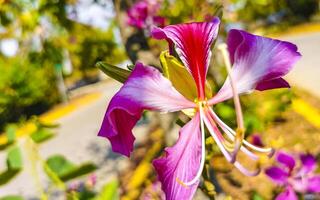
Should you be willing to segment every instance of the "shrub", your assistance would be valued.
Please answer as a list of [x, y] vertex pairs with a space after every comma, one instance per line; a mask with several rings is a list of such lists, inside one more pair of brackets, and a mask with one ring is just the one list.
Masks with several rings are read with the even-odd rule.
[[15, 122], [22, 117], [28, 117], [35, 114], [39, 114], [45, 110], [54, 103], [58, 101], [58, 95], [56, 87], [54, 73], [52, 68], [48, 66], [39, 66], [29, 62], [27, 59], [21, 59], [15, 58], [2, 60], [0, 57], [0, 128], [1, 130], [6, 122]]

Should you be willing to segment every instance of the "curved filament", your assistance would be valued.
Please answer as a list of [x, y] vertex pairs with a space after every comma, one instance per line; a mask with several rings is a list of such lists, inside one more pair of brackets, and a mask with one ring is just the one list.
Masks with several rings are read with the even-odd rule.
[[[250, 171], [247, 169], [237, 161], [232, 159], [232, 155], [227, 150], [223, 144], [223, 137], [219, 137], [222, 136], [217, 127], [213, 124], [212, 125], [212, 120], [210, 116], [206, 115], [208, 116], [202, 116], [202, 117], [204, 120], [205, 124], [209, 131], [211, 135], [214, 139], [219, 148], [228, 161], [229, 162], [233, 161], [236, 168], [244, 174], [248, 176], [254, 176], [259, 174], [260, 173], [260, 169], [254, 170], [255, 171]], [[203, 113], [200, 113], [200, 115], [203, 115]]]
[[[236, 133], [220, 119], [212, 109], [210, 107], [210, 114], [211, 114], [213, 118], [227, 135], [230, 139], [233, 139], [235, 137]], [[271, 157], [274, 153], [274, 149], [272, 148], [265, 148], [256, 146], [245, 140], [243, 140], [243, 144], [248, 147], [258, 152], [264, 153], [268, 153], [268, 156]]]

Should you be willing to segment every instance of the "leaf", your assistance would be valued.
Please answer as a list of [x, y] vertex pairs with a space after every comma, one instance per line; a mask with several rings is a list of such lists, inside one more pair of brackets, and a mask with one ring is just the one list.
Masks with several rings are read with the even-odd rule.
[[[191, 75], [183, 65], [180, 61], [173, 56], [170, 55], [168, 51], [163, 51], [160, 56], [160, 60], [163, 70], [165, 78], [166, 77], [170, 80], [173, 85], [183, 96], [192, 101], [194, 101], [197, 97], [197, 87], [195, 82], [192, 76]], [[206, 87], [205, 89], [207, 98], [213, 97], [212, 96], [212, 92], [210, 87], [208, 83], [206, 83]]]
[[97, 64], [96, 62], [96, 67], [97, 67], [107, 75], [112, 78], [122, 83], [124, 83], [127, 79], [129, 76], [131, 72], [127, 70], [121, 68], [104, 62], [98, 62]]
[[48, 164], [44, 162], [44, 171], [45, 171], [47, 175], [54, 184], [58, 187], [62, 189], [65, 189], [65, 186], [63, 182], [55, 172], [53, 171], [52, 170], [48, 165]]
[[7, 169], [7, 170], [1, 173], [0, 176], [0, 186], [6, 184], [11, 180], [12, 180], [13, 176], [14, 178], [16, 174], [17, 175], [20, 170], [15, 170]]
[[7, 163], [8, 169], [15, 170], [21, 170], [23, 166], [23, 164], [21, 152], [20, 148], [17, 146], [13, 146], [15, 147], [10, 148], [7, 156]]
[[40, 143], [45, 141], [53, 137], [54, 135], [51, 131], [45, 128], [39, 128], [39, 129], [31, 134], [31, 136], [32, 140], [36, 143]]
[[263, 200], [263, 198], [259, 193], [255, 192], [254, 193], [252, 199], [253, 200]]
[[51, 169], [53, 173], [57, 174], [57, 175], [61, 180], [65, 181], [84, 175], [90, 173], [95, 170], [96, 170], [97, 166], [89, 162], [88, 163], [84, 163], [78, 166], [74, 164], [61, 155], [55, 155], [50, 157], [49, 157], [46, 162], [47, 166]]
[[10, 144], [14, 142], [16, 137], [16, 127], [17, 129], [16, 125], [9, 125], [7, 126], [5, 131], [8, 143]]
[[46, 162], [49, 167], [50, 167], [52, 171], [58, 175], [60, 177], [64, 174], [68, 172], [69, 171], [73, 170], [75, 167], [75, 165], [69, 161], [62, 155], [56, 155], [49, 157]]
[[118, 182], [119, 181], [116, 180], [112, 181], [103, 186], [101, 192], [98, 197], [95, 198], [95, 200], [117, 200], [119, 199], [118, 188]]
[[12, 195], [8, 195], [10, 196], [1, 197], [0, 200], [24, 200], [24, 198], [20, 196]]
[[97, 168], [97, 166], [92, 163], [88, 162], [89, 163], [84, 163], [78, 166], [77, 166], [71, 170], [66, 173], [61, 175], [61, 180], [65, 181], [70, 180], [74, 178], [76, 178], [83, 175], [88, 174], [96, 170]]

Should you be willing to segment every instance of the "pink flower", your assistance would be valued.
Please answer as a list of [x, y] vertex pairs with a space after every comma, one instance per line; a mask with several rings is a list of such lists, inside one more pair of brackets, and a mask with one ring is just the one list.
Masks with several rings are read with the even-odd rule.
[[[133, 149], [134, 137], [132, 133], [132, 129], [140, 118], [144, 110], [148, 110], [164, 112], [174, 112], [192, 108], [195, 112], [193, 118], [180, 130], [179, 139], [175, 145], [165, 149], [165, 156], [157, 159], [153, 162], [167, 199], [192, 199], [199, 183], [205, 160], [205, 126], [207, 128], [227, 160], [235, 165], [243, 173], [250, 176], [257, 175], [260, 170], [249, 171], [236, 160], [237, 151], [241, 150], [256, 162], [260, 158], [253, 151], [272, 154], [274, 149], [255, 146], [243, 139], [243, 125], [238, 95], [255, 90], [264, 90], [290, 86], [282, 77], [288, 73], [294, 64], [300, 57], [296, 46], [290, 43], [258, 36], [239, 30], [230, 30], [228, 37], [228, 47], [232, 68], [224, 84], [218, 93], [211, 98], [207, 100], [205, 86], [207, 73], [211, 56], [211, 45], [217, 36], [220, 20], [216, 17], [212, 22], [202, 22], [173, 25], [163, 28], [156, 28], [151, 32], [154, 38], [167, 40], [169, 44], [171, 53], [175, 49], [187, 70], [191, 76], [197, 89], [196, 93], [192, 100], [183, 96], [157, 69], [137, 63], [128, 79], [120, 90], [112, 99], [108, 107], [100, 130], [98, 135], [110, 139], [113, 151], [129, 156]], [[240, 113], [238, 121], [240, 129], [235, 131], [226, 125], [213, 110], [211, 106], [234, 97], [236, 101], [236, 112]], [[218, 126], [223, 130], [228, 139], [223, 136]]]
[[158, 1], [152, 0], [141, 0], [143, 1], [139, 1], [132, 6], [127, 12], [128, 18], [128, 24], [135, 27], [139, 29], [149, 29], [153, 26], [164, 26], [165, 22], [165, 18], [162, 17], [157, 15], [158, 10], [159, 12], [160, 5]]
[[277, 184], [285, 187], [285, 191], [278, 195], [276, 199], [279, 200], [299, 200], [295, 192], [304, 193], [320, 193], [320, 174], [316, 174], [314, 173], [317, 167], [317, 163], [315, 158], [309, 154], [304, 154], [300, 155], [300, 161], [301, 165], [297, 166], [295, 159], [293, 156], [284, 152], [279, 152], [276, 157], [276, 159], [279, 164], [278, 166], [274, 166], [266, 169], [265, 173], [271, 180]]

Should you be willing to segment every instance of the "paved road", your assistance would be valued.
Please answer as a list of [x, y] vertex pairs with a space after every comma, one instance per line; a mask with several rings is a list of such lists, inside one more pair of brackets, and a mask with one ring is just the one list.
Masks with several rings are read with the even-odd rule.
[[[125, 167], [129, 160], [124, 157], [120, 157], [112, 152], [110, 147], [109, 142], [100, 137], [97, 137], [97, 133], [105, 111], [106, 106], [110, 99], [119, 88], [120, 84], [113, 82], [109, 82], [106, 84], [100, 84], [94, 88], [94, 91], [99, 91], [103, 93], [102, 98], [88, 105], [81, 107], [72, 113], [60, 119], [58, 122], [61, 126], [56, 130], [57, 134], [54, 138], [41, 144], [39, 150], [42, 158], [46, 158], [54, 154], [63, 154], [67, 158], [73, 162], [79, 164], [83, 162], [90, 161], [95, 163], [99, 166], [99, 170], [96, 173], [99, 179], [103, 179], [97, 183], [105, 183], [116, 176], [118, 171]], [[18, 174], [9, 184], [0, 187], [0, 197], [6, 195], [12, 194], [21, 195], [29, 199], [36, 199], [33, 197], [40, 196], [36, 189], [35, 184], [30, 173], [30, 162], [25, 154], [24, 159], [25, 167], [23, 171]], [[40, 166], [38, 170], [42, 186], [46, 188], [49, 184], [48, 180], [42, 172], [43, 171]], [[0, 169], [5, 169], [5, 153], [0, 151]], [[140, 132], [144, 132], [144, 127], [138, 127], [136, 131]], [[139, 134], [137, 138], [138, 143], [142, 136], [144, 134]], [[54, 198], [55, 200], [64, 199], [63, 197], [59, 198]], [[24, 142], [25, 141], [20, 141], [22, 147]]]
[[290, 41], [296, 44], [298, 48], [302, 55], [301, 59], [293, 70], [288, 76], [288, 80], [294, 85], [298, 86], [312, 93], [320, 98], [320, 32], [318, 33], [312, 33], [304, 35], [287, 37], [282, 39]]

